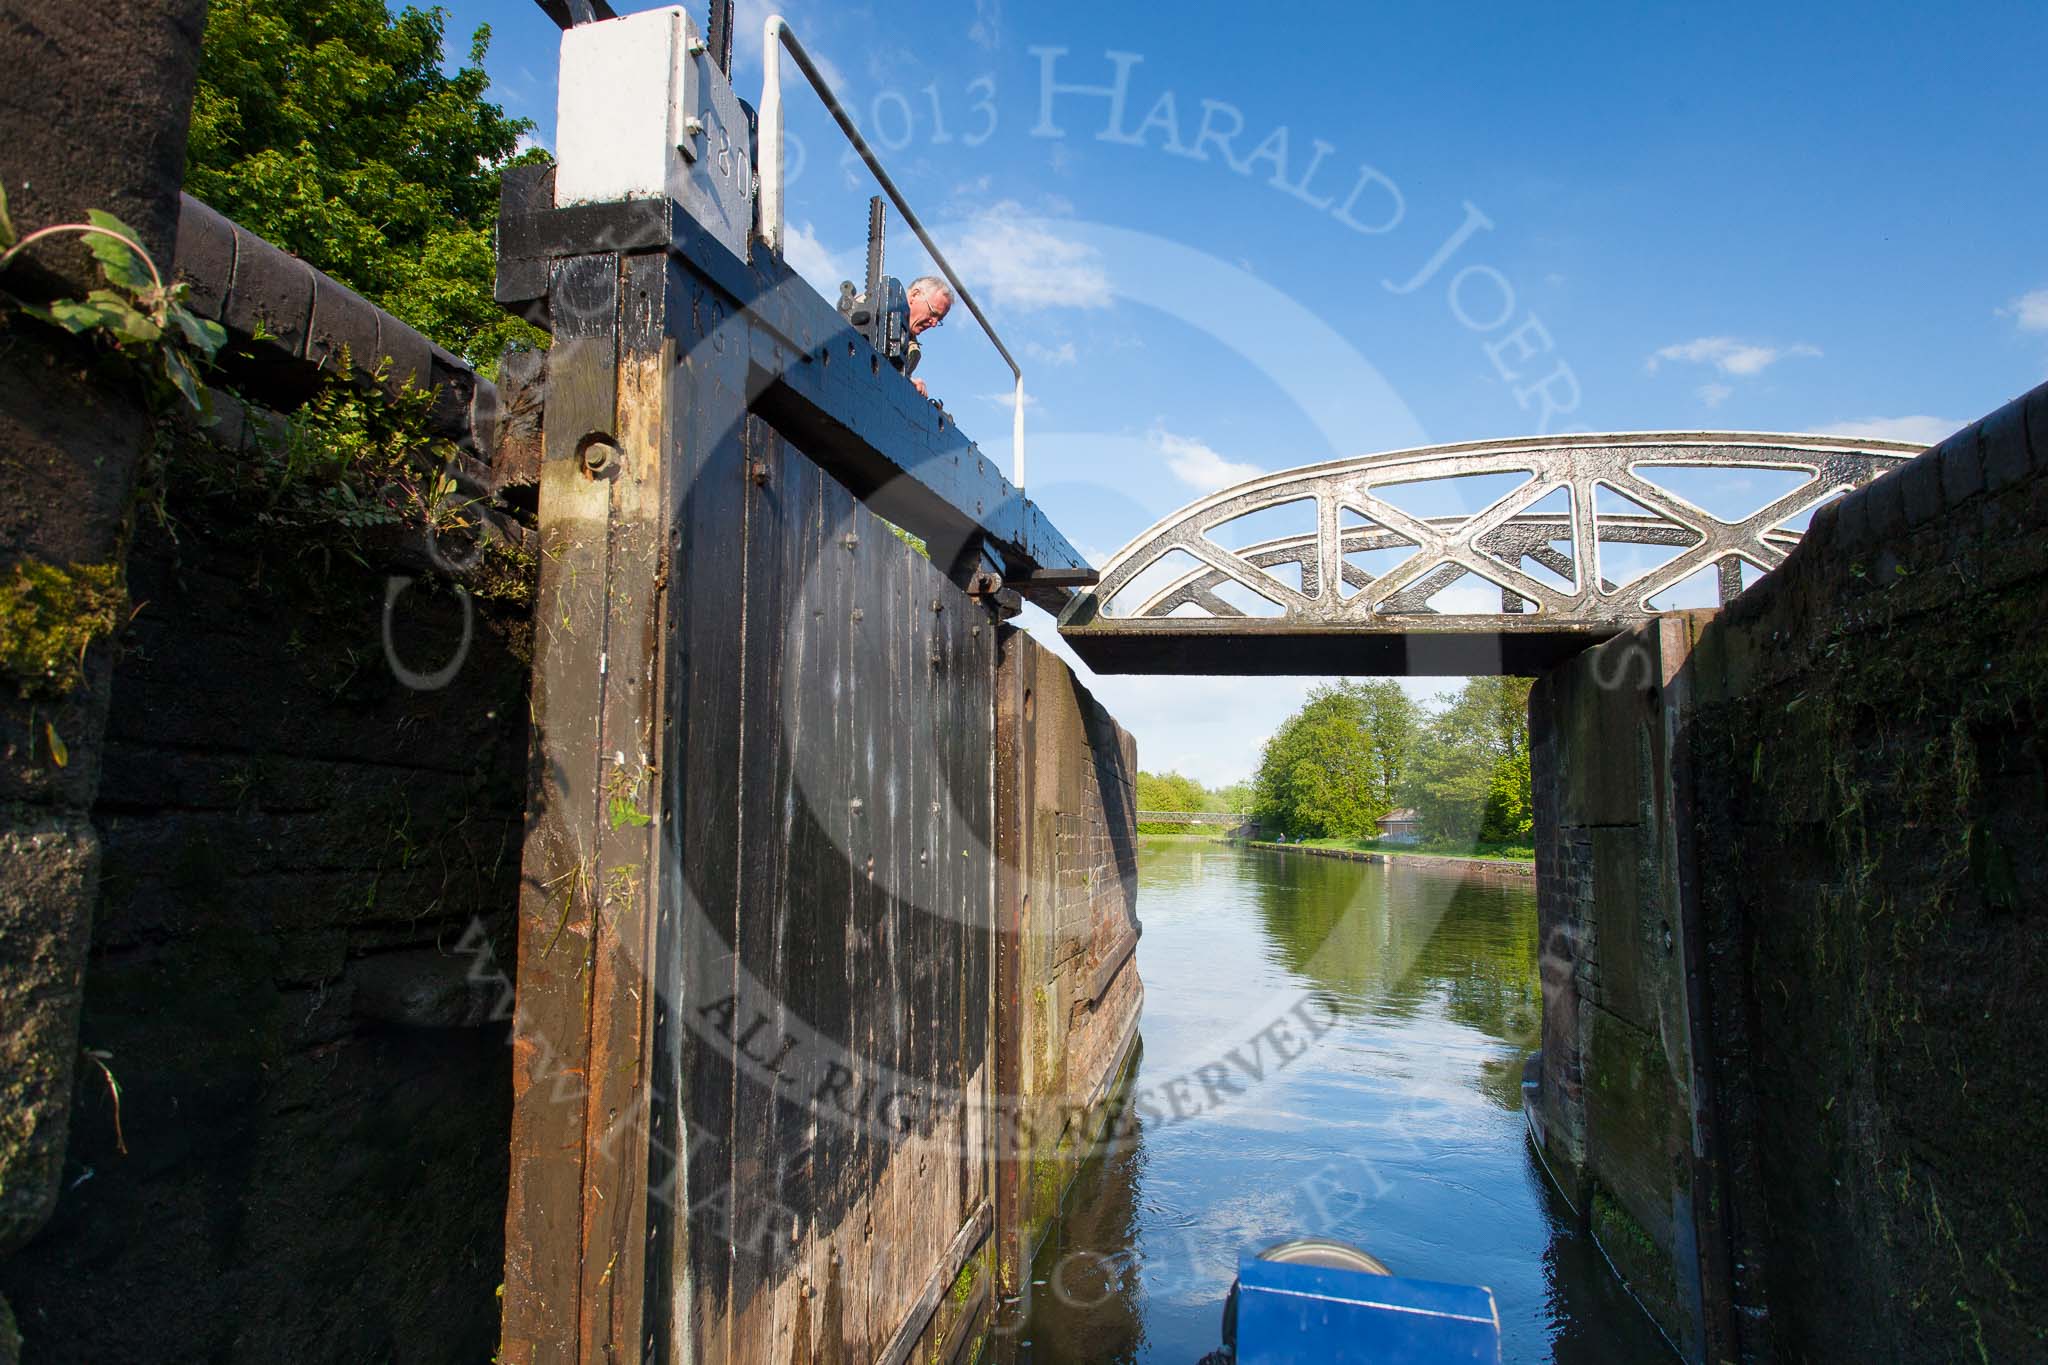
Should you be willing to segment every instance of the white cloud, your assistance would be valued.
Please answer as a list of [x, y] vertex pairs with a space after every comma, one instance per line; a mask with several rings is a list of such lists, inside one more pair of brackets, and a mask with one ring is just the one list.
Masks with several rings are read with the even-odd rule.
[[1701, 386], [1696, 392], [1704, 404], [1710, 407], [1717, 406], [1733, 394], [1733, 387], [1716, 381]]
[[840, 281], [849, 278], [849, 273], [822, 244], [809, 222], [786, 227], [784, 255], [786, 263], [828, 300], [837, 299]]
[[761, 60], [765, 21], [771, 14], [781, 12], [787, 15], [790, 7], [769, 0], [735, 0], [734, 25], [734, 43], [737, 57], [748, 61], [758, 68]]
[[1804, 343], [1780, 348], [1747, 343], [1723, 336], [1701, 338], [1660, 348], [1649, 360], [1647, 369], [1654, 374], [1662, 361], [1706, 364], [1726, 375], [1742, 377], [1755, 376], [1781, 359], [1793, 357], [1818, 357], [1823, 353], [1816, 347]]
[[1256, 477], [1266, 471], [1253, 464], [1231, 461], [1203, 442], [1154, 427], [1148, 434], [1148, 442], [1166, 458], [1169, 468], [1176, 478], [1201, 492], [1212, 492]]
[[985, 289], [992, 303], [1027, 311], [1054, 307], [1101, 308], [1110, 306], [1113, 295], [1110, 280], [1093, 246], [1063, 238], [1042, 223], [1024, 219], [1022, 206], [1013, 201], [1001, 201], [975, 218], [958, 238], [951, 255], [971, 286]]
[[[979, 395], [983, 400], [1007, 409], [1015, 409], [1016, 395], [1014, 389], [1002, 392]], [[1028, 411], [1038, 406], [1041, 400], [1035, 395], [1027, 391], [1024, 397], [1025, 407]]]
[[[789, 0], [735, 0], [734, 27], [735, 68], [744, 64], [757, 73], [761, 69], [766, 19], [777, 12], [788, 19], [829, 86], [843, 97], [849, 92], [849, 84], [844, 74], [831, 60], [820, 53], [818, 39], [805, 18]], [[784, 63], [785, 89], [808, 88], [808, 83], [791, 60]], [[754, 92], [747, 92], [750, 100], [755, 97]]]
[[1047, 366], [1062, 367], [1077, 364], [1078, 356], [1076, 347], [1070, 340], [1057, 347], [1048, 347], [1035, 341], [1025, 342], [1023, 349], [1027, 357]]
[[1928, 414], [1896, 417], [1874, 417], [1834, 423], [1820, 428], [1822, 433], [1874, 440], [1893, 440], [1931, 447], [1961, 429], [1965, 423]]
[[2015, 298], [2007, 307], [1997, 310], [1999, 316], [2013, 318], [2020, 330], [2030, 332], [2048, 332], [2048, 288], [2030, 291]]

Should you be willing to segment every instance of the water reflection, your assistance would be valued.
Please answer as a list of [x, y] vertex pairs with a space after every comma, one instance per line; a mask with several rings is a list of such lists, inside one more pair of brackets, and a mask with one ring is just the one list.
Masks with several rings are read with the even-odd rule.
[[[1155, 1362], [1191, 1365], [1216, 1344], [1221, 1305], [1239, 1252], [1294, 1234], [1343, 1237], [1374, 1251], [1403, 1275], [1488, 1284], [1498, 1295], [1508, 1361], [1663, 1360], [1662, 1343], [1572, 1228], [1568, 1210], [1544, 1182], [1522, 1136], [1519, 1066], [1540, 1032], [1534, 888], [1528, 880], [1468, 877], [1210, 845], [1148, 840], [1140, 860], [1141, 968], [1148, 988], [1138, 1092], [1229, 1063], [1239, 1084], [1189, 1118], [1149, 1104], [1126, 1125], [1132, 1136], [1084, 1171], [1034, 1271], [1032, 1300], [1001, 1355], [1028, 1362]], [[1300, 1019], [1305, 1008], [1325, 1023], [1318, 1037], [1285, 1066], [1244, 1070], [1245, 1043], [1267, 1020]]]

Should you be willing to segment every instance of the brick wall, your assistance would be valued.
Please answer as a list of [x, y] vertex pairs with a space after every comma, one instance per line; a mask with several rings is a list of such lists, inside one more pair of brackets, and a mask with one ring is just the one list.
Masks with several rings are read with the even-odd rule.
[[1664, 1276], [1699, 1304], [1695, 1359], [2030, 1359], [2048, 1333], [2048, 1114], [2036, 1059], [2048, 1049], [2048, 1021], [2035, 1002], [2048, 970], [2048, 761], [2040, 731], [2048, 703], [2048, 640], [2038, 620], [2048, 585], [2048, 385], [1821, 512], [1787, 562], [1719, 613], [1683, 613], [1617, 639], [1540, 681], [1532, 699], [1546, 1010], [1541, 1115], [1552, 1163], [1591, 1194], [1594, 1229], [1616, 1207], [1636, 1226], [1604, 1239], [1658, 1250], [1642, 1266], [1614, 1257], [1631, 1281]]
[[[508, 983], [466, 979], [491, 951], [506, 968], [526, 789], [526, 621], [479, 611], [453, 685], [426, 693], [401, 684], [387, 650], [418, 675], [437, 671], [463, 648], [463, 607], [416, 544], [391, 542], [371, 569], [309, 532], [255, 537], [181, 486], [166, 495], [193, 507], [175, 537], [136, 502], [133, 459], [150, 441], [196, 439], [146, 410], [119, 367], [93, 366], [88, 347], [29, 326], [0, 368], [0, 481], [36, 493], [0, 511], [0, 579], [20, 560], [63, 566], [111, 564], [126, 589], [118, 634], [84, 653], [85, 683], [56, 699], [0, 689], [0, 998], [12, 1088], [0, 1132], [0, 1254], [27, 1243], [0, 1271], [31, 1357], [60, 1342], [96, 1358], [259, 1359], [488, 1353], [497, 1326], [509, 1075], [502, 1028], [484, 1028]], [[459, 444], [456, 478], [473, 495], [489, 489], [496, 393], [461, 362], [311, 268], [175, 191], [198, 7], [130, 6], [115, 20], [64, 18], [4, 38], [37, 46], [30, 68], [117, 37], [167, 128], [142, 137], [154, 165], [79, 157], [93, 131], [74, 117], [29, 120], [63, 128], [65, 147], [16, 207], [18, 225], [115, 206], [232, 335], [220, 382], [282, 410], [313, 392], [345, 345], [360, 366], [392, 356], [386, 389], [408, 377], [435, 387], [434, 433]], [[277, 417], [218, 392], [210, 438], [232, 449], [275, 429]], [[9, 289], [81, 289], [59, 255], [46, 275], [11, 272]], [[49, 730], [65, 738], [69, 761], [57, 763]], [[520, 528], [486, 510], [502, 537]]]
[[[80, 1058], [58, 1209], [41, 1235], [0, 1268], [32, 1359], [485, 1359], [497, 1335], [510, 1083], [504, 1024], [490, 1020], [501, 986], [468, 979], [493, 947], [507, 969], [526, 786], [524, 622], [479, 615], [464, 667], [444, 691], [413, 692], [386, 665], [383, 643], [387, 574], [248, 548], [188, 526], [177, 543], [145, 524], [129, 559], [130, 592], [140, 606], [113, 667], [100, 796], [92, 812], [103, 850], [79, 1038], [120, 1083], [119, 1115], [97, 1061]], [[393, 639], [407, 663], [436, 667], [454, 655], [463, 634], [459, 598], [421, 581], [393, 604]]]
[[1820, 515], [1791, 559], [1702, 630], [1695, 651], [1701, 905], [1714, 952], [1717, 1055], [1725, 1085], [1737, 1263], [1766, 1267], [1771, 1340], [1786, 1359], [2023, 1359], [2040, 1353], [2048, 1322], [2048, 1112], [2037, 1058], [2048, 1052], [2048, 1018], [2037, 1005], [2048, 964], [2048, 760], [2048, 643], [2039, 622], [2048, 586], [2048, 386], [2040, 387]]
[[[100, 643], [79, 652], [82, 680], [66, 688], [0, 670], [0, 1258], [38, 1234], [61, 1194], [84, 967], [100, 849], [88, 815], [98, 781], [110, 652]], [[204, 0], [137, 0], [116, 6], [45, 3], [11, 6], [0, 26], [0, 62], [14, 77], [0, 83], [0, 113], [9, 132], [0, 162], [16, 232], [81, 221], [95, 208], [117, 213], [159, 260], [169, 258], [199, 44]], [[15, 304], [81, 294], [101, 283], [89, 252], [74, 234], [40, 241], [9, 265], [0, 302], [0, 325], [9, 336], [0, 371], [0, 588], [12, 597], [27, 575], [67, 574], [75, 585], [120, 569], [134, 473], [148, 442], [149, 425], [137, 385], [107, 382], [94, 372], [92, 351], [21, 317]], [[14, 1315], [0, 1299], [0, 1363], [18, 1359]], [[58, 764], [52, 735], [62, 736], [69, 762]]]

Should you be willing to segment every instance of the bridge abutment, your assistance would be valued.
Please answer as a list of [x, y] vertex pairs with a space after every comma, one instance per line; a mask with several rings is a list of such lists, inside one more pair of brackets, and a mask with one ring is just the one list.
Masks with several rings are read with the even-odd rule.
[[1691, 921], [1682, 871], [1693, 855], [1694, 811], [1683, 755], [1694, 635], [1707, 613], [1668, 616], [1613, 639], [1537, 681], [1529, 702], [1544, 1020], [1541, 1075], [1531, 1127], [1554, 1178], [1638, 1298], [1688, 1359], [1702, 1359], [1712, 1322], [1714, 1171], [1700, 1159], [1712, 1148], [1707, 1049], [1694, 990], [1697, 948], [1685, 933]]

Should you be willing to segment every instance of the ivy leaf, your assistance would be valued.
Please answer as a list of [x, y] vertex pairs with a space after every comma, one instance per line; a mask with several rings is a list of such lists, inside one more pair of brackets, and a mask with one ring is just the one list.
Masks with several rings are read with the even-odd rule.
[[68, 747], [50, 722], [45, 722], [45, 732], [51, 758], [59, 768], [68, 766]]
[[221, 325], [211, 320], [198, 317], [180, 303], [173, 302], [167, 309], [168, 318], [189, 345], [209, 362], [226, 342], [226, 333]]
[[17, 235], [11, 220], [4, 182], [0, 182], [0, 250], [11, 246], [17, 241]]
[[102, 210], [95, 209], [88, 212], [88, 218], [101, 232], [86, 234], [86, 241], [109, 281], [136, 294], [153, 287], [152, 272], [136, 251], [106, 234], [111, 231], [139, 243], [138, 235], [119, 218]]

